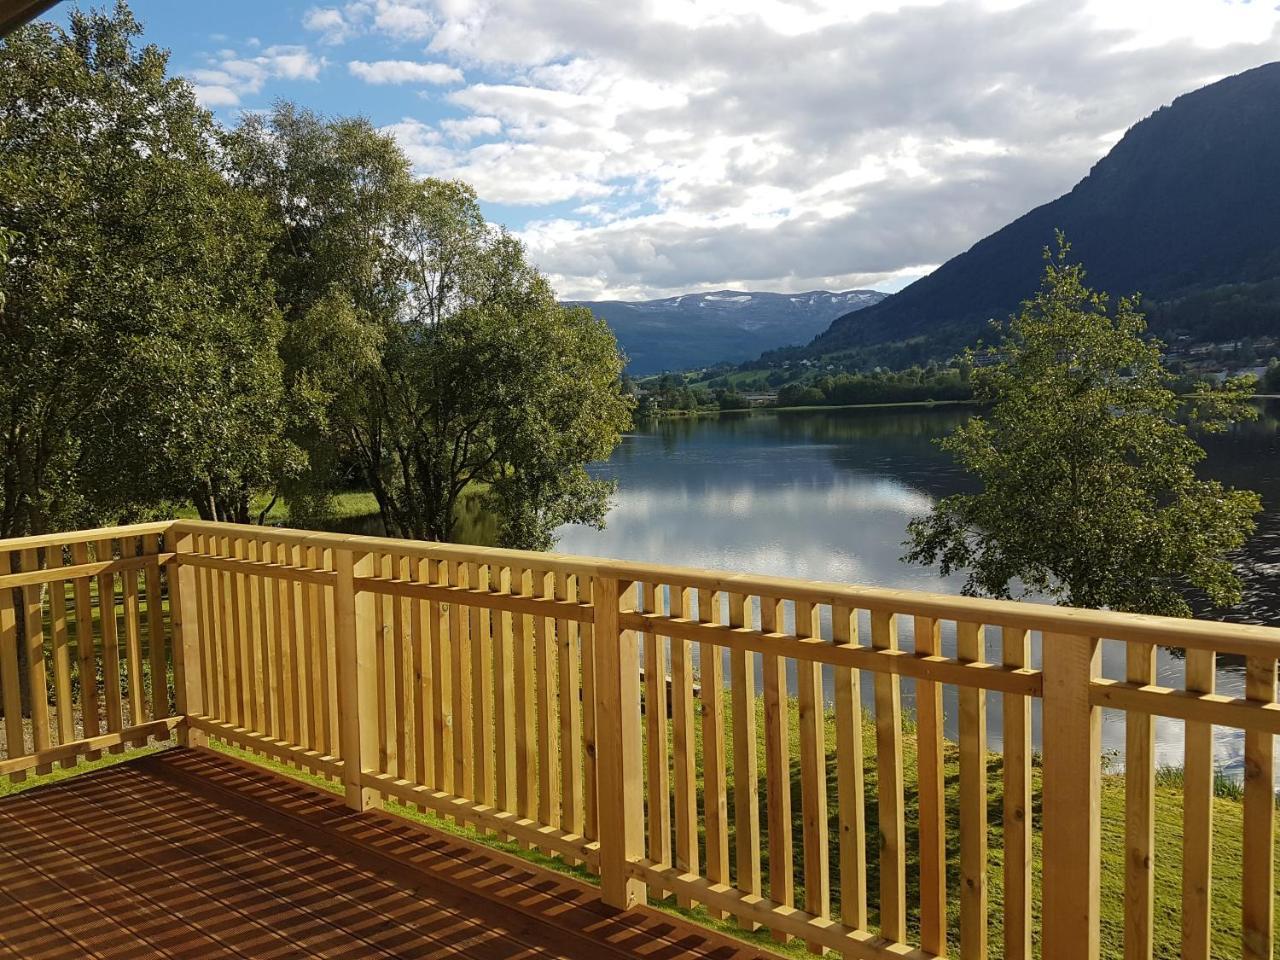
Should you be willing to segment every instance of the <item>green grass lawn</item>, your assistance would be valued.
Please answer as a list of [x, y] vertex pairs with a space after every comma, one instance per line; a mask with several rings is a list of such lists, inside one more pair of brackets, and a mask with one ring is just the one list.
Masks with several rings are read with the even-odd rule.
[[[382, 532], [377, 501], [372, 492], [357, 490], [336, 493], [331, 500], [331, 513], [323, 519], [308, 524], [290, 519], [287, 502], [280, 498], [266, 515], [265, 522], [268, 526], [293, 526], [319, 530], [377, 535]], [[453, 539], [456, 543], [490, 546], [497, 544], [498, 531], [496, 519], [486, 507], [484, 496], [490, 485], [483, 482], [472, 482], [462, 493], [455, 508], [456, 526]], [[251, 513], [254, 519], [270, 504], [270, 497], [260, 496], [251, 501]], [[183, 505], [177, 512], [178, 519], [197, 519], [197, 512], [189, 505]]]
[[[342, 491], [332, 497], [332, 520], [339, 521], [378, 514], [378, 504], [373, 494], [368, 491]], [[269, 525], [281, 525], [288, 522], [288, 506], [284, 498], [279, 498], [267, 514], [265, 520]], [[250, 512], [255, 518], [272, 502], [269, 496], [257, 496], [251, 501]], [[177, 519], [198, 519], [198, 512], [189, 504], [183, 504], [176, 512]]]

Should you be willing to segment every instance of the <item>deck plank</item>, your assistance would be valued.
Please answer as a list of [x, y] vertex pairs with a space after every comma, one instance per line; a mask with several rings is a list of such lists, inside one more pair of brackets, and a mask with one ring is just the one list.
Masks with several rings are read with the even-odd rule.
[[173, 749], [0, 799], [0, 877], [4, 878], [0, 955], [38, 958], [233, 957], [337, 956], [346, 957], [473, 957], [478, 959], [623, 957], [743, 960], [773, 955], [647, 907], [621, 912], [604, 904], [593, 886], [478, 844], [386, 814], [355, 814], [336, 796], [207, 750]]

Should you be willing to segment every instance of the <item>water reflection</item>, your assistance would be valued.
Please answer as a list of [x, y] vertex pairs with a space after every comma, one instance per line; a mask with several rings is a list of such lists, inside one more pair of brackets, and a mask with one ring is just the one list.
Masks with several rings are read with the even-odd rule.
[[[768, 413], [706, 419], [662, 421], [636, 430], [595, 473], [617, 480], [619, 490], [605, 530], [566, 527], [558, 551], [764, 574], [957, 593], [964, 579], [900, 563], [906, 523], [941, 497], [967, 488], [970, 482], [933, 443], [971, 415], [962, 408]], [[1270, 401], [1261, 420], [1203, 440], [1210, 454], [1203, 473], [1261, 492], [1266, 509], [1257, 536], [1240, 560], [1246, 583], [1245, 603], [1230, 612], [1199, 608], [1199, 613], [1252, 622], [1280, 624], [1280, 603], [1274, 594], [1274, 577], [1280, 563], [1280, 407]], [[1157, 720], [1157, 762], [1178, 765], [1182, 757], [1182, 722]], [[1243, 735], [1218, 728], [1217, 760], [1224, 773], [1239, 774], [1242, 765]], [[1180, 689], [1185, 681], [1181, 654], [1163, 649], [1157, 659], [1160, 682]], [[1104, 751], [1122, 756], [1124, 738], [1123, 716], [1107, 710], [1103, 726]], [[1238, 695], [1243, 689], [1242, 665], [1223, 657], [1219, 669], [1219, 691]], [[1103, 644], [1104, 676], [1124, 678], [1124, 650], [1119, 644]], [[1001, 745], [1000, 696], [991, 696], [989, 714], [990, 745]], [[948, 734], [954, 737], [957, 712], [954, 689], [947, 689], [944, 701]], [[910, 618], [899, 618], [903, 646], [912, 647]], [[999, 634], [992, 628], [986, 641], [994, 659], [998, 657]], [[903, 705], [913, 707], [914, 683], [903, 682]], [[944, 652], [954, 654], [954, 630], [944, 630]], [[1041, 742], [1038, 703], [1033, 714], [1033, 738]], [[865, 703], [871, 696], [869, 675], [863, 675]], [[1038, 637], [1033, 635], [1034, 663], [1039, 664]]]

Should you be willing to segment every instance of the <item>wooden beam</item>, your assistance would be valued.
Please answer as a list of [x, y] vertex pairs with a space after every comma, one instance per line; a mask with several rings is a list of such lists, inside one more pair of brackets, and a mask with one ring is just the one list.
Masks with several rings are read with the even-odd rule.
[[0, 37], [6, 36], [32, 20], [38, 17], [56, 5], [59, 0], [0, 0]]

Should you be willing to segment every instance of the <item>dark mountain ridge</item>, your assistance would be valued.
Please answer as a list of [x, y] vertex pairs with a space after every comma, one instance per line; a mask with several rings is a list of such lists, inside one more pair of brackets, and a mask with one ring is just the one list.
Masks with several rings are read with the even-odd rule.
[[[1280, 278], [1280, 62], [1258, 67], [1181, 96], [1133, 126], [1070, 192], [1029, 212], [878, 305], [838, 318], [802, 352], [816, 354], [924, 339], [937, 356], [983, 336], [989, 318], [1006, 318], [1037, 288], [1043, 267], [1042, 250], [1053, 243], [1055, 229], [1063, 229], [1077, 259], [1086, 264], [1091, 284], [1116, 295], [1140, 291], [1165, 326], [1190, 329], [1201, 340], [1241, 335], [1222, 310], [1211, 329], [1202, 306], [1180, 311], [1178, 305], [1217, 290], [1209, 299], [1250, 297], [1250, 286]], [[1280, 310], [1274, 310], [1268, 333], [1280, 334]]]

